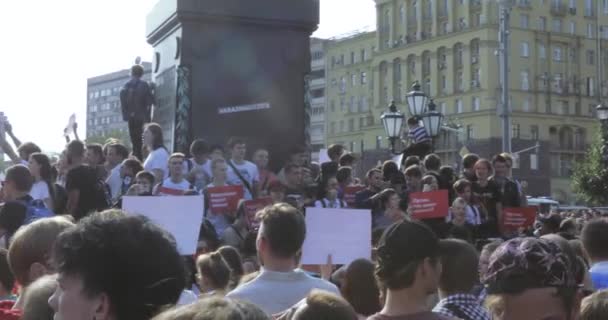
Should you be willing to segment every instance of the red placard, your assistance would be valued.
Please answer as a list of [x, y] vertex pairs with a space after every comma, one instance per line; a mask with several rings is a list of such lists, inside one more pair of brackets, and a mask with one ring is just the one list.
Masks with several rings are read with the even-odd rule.
[[421, 192], [413, 193], [409, 195], [409, 201], [408, 208], [411, 212], [412, 218], [420, 220], [434, 218], [438, 218], [447, 217], [449, 208], [448, 203], [448, 190], [437, 190], [439, 191]]
[[361, 191], [365, 189], [365, 186], [357, 185], [353, 186], [348, 186], [344, 188], [344, 194], [343, 199], [349, 207], [354, 208], [355, 206], [355, 197], [356, 193]]
[[257, 199], [244, 201], [243, 206], [247, 223], [250, 229], [250, 230], [254, 230], [258, 228], [260, 223], [256, 218], [256, 213], [267, 206], [272, 204], [272, 199], [268, 197], [266, 198], [259, 198]]
[[216, 214], [223, 214], [236, 212], [237, 206], [239, 201], [244, 197], [244, 193], [243, 186], [239, 185], [234, 186], [212, 187], [207, 189], [207, 194], [209, 198], [209, 209], [211, 213]]
[[535, 221], [537, 213], [537, 207], [533, 206], [528, 207], [504, 208], [502, 217], [501, 226], [503, 230], [516, 230], [520, 228], [525, 228], [529, 227], [533, 225]]

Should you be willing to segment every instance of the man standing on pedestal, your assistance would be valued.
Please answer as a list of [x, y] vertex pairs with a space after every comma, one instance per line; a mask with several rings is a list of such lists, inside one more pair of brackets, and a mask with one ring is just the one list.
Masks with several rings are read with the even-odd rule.
[[153, 97], [151, 89], [147, 82], [141, 80], [144, 73], [144, 69], [142, 65], [136, 64], [131, 69], [131, 79], [125, 84], [120, 93], [120, 97], [123, 120], [128, 122], [129, 132], [131, 141], [133, 148], [133, 155], [142, 161], [142, 142], [143, 128], [144, 124], [151, 121], [151, 107], [153, 103]]

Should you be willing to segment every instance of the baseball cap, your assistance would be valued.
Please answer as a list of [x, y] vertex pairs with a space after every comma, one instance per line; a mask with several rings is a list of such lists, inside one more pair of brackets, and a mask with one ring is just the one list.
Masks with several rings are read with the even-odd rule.
[[489, 294], [517, 294], [529, 289], [553, 287], [562, 288], [578, 288], [575, 277], [576, 269], [574, 262], [555, 242], [546, 239], [530, 238], [515, 238], [500, 245], [491, 256], [487, 271], [482, 277], [483, 282]]
[[388, 272], [398, 270], [413, 262], [421, 260], [428, 257], [434, 257], [438, 256], [439, 248], [439, 239], [431, 229], [423, 223], [415, 221], [402, 221], [391, 225], [386, 229], [378, 243], [377, 251], [378, 265], [383, 267]]

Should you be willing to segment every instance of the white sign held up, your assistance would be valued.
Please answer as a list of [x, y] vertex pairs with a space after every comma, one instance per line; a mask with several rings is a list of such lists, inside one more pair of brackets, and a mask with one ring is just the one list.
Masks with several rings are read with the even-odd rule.
[[315, 208], [307, 208], [306, 215], [306, 226], [307, 230], [302, 252], [302, 264], [309, 265], [318, 265], [327, 263], [327, 256], [331, 254], [333, 263], [336, 264], [348, 264], [354, 260], [361, 258], [371, 259], [371, 210], [341, 209]]
[[201, 224], [203, 220], [204, 206], [203, 196], [182, 196], [150, 197], [123, 197], [123, 209], [130, 214], [137, 214], [145, 216], [162, 228], [173, 235], [176, 241], [178, 249], [181, 255], [192, 255], [196, 253], [199, 232]]

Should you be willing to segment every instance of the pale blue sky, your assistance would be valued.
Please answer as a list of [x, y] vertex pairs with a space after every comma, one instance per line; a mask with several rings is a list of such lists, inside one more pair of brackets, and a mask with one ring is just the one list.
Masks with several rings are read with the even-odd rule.
[[[151, 57], [151, 49], [145, 40], [145, 16], [158, 0], [54, 0], [6, 1], [0, 0], [0, 64], [0, 108], [9, 118], [18, 137], [24, 141], [35, 141], [46, 151], [58, 151], [63, 145], [62, 133], [70, 115], [75, 112], [81, 128], [78, 133], [84, 137], [86, 102], [86, 78], [130, 67], [135, 56]], [[321, 0], [321, 22], [314, 36], [327, 38], [367, 26], [375, 26], [375, 5], [373, 0]]]

